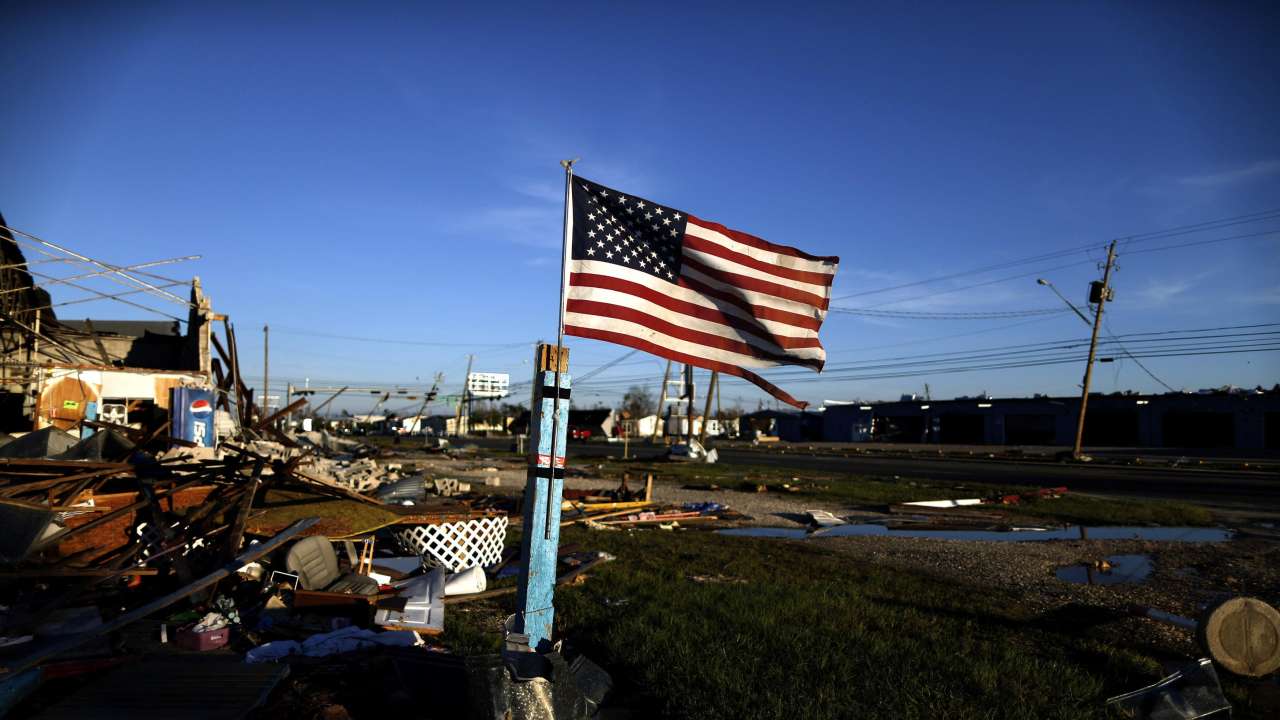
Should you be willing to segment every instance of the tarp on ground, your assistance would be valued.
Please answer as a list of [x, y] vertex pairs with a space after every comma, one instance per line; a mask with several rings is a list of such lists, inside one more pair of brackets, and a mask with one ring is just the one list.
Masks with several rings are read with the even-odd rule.
[[123, 461], [131, 455], [136, 446], [133, 442], [112, 430], [104, 430], [76, 443], [65, 451], [51, 458], [58, 460], [113, 461]]

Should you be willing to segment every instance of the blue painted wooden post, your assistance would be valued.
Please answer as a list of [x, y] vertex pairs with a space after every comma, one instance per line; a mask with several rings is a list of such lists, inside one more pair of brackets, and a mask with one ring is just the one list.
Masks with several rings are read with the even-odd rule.
[[[557, 355], [555, 346], [540, 344], [536, 356], [534, 392], [530, 421], [530, 461], [524, 503], [521, 555], [523, 562], [518, 581], [516, 631], [527, 635], [529, 647], [538, 650], [550, 649], [554, 614], [553, 602], [555, 583], [569, 406], [570, 379], [567, 370], [568, 349], [563, 349], [560, 355], [558, 422], [554, 422], [555, 412]], [[553, 452], [553, 425], [555, 443]]]

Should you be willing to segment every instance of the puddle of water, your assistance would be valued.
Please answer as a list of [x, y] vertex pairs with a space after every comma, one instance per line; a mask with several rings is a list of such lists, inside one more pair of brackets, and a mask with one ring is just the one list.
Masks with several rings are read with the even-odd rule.
[[1101, 585], [1132, 584], [1142, 583], [1149, 577], [1153, 569], [1150, 557], [1146, 555], [1112, 555], [1105, 559], [1112, 566], [1106, 570], [1095, 567], [1091, 564], [1072, 565], [1059, 568], [1056, 572], [1058, 579], [1075, 584]]
[[[720, 529], [716, 533], [733, 536], [786, 538], [793, 539], [832, 537], [858, 537], [865, 536], [946, 539], [955, 540], [1007, 542], [1062, 540], [1077, 540], [1082, 538], [1081, 527], [1069, 526], [1064, 528], [1005, 531], [931, 530], [920, 528], [906, 528], [892, 529], [876, 524], [848, 524], [809, 532], [802, 528], [762, 527]], [[1232, 531], [1212, 528], [1118, 526], [1084, 528], [1084, 536], [1091, 540], [1120, 540], [1129, 539], [1168, 542], [1219, 542], [1229, 540], [1233, 535]]]

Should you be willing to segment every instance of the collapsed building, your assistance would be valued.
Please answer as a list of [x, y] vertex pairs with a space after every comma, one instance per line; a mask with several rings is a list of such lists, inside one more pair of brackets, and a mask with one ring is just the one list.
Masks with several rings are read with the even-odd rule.
[[[223, 318], [215, 314], [198, 278], [192, 279], [187, 299], [165, 290], [174, 283], [152, 283], [122, 269], [90, 259], [74, 260], [74, 256], [29, 262], [0, 215], [0, 432], [23, 432], [51, 427], [71, 431], [87, 420], [141, 428], [158, 425], [169, 413], [173, 388], [213, 388], [213, 372], [211, 356], [212, 322]], [[58, 317], [55, 307], [79, 302], [53, 303], [32, 264], [69, 260], [81, 263], [88, 272], [73, 277], [112, 276], [133, 287], [126, 293], [147, 292], [186, 304], [187, 318], [156, 321], [72, 320]], [[47, 284], [69, 283], [61, 279], [51, 279]]]

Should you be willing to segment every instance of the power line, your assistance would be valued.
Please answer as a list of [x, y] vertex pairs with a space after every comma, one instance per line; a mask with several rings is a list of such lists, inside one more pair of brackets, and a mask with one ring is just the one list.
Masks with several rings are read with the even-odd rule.
[[[788, 380], [791, 383], [805, 383], [824, 382], [837, 383], [965, 373], [982, 371], [1042, 367], [1077, 363], [1081, 360], [1078, 354], [1025, 360], [1012, 360], [951, 367], [890, 370], [877, 373], [811, 377]], [[1132, 358], [1147, 358], [1209, 356], [1280, 351], [1280, 341], [1273, 340], [1268, 343], [1262, 343], [1245, 347], [1234, 347], [1195, 349], [1180, 349], [1174, 348], [1152, 352], [1142, 352], [1131, 354]], [[601, 390], [601, 386], [592, 386], [592, 390]], [[730, 375], [726, 379], [738, 380]]]
[[[1107, 243], [1099, 242], [993, 264], [905, 283], [848, 294], [832, 299], [839, 300], [883, 293], [973, 275], [978, 275], [997, 270], [1055, 259], [1106, 247]], [[1122, 238], [1122, 243], [1131, 244], [1223, 228], [1242, 224], [1265, 221], [1280, 218], [1280, 208], [1260, 212], [1223, 218], [1133, 235]], [[1172, 249], [1206, 242], [1166, 247], [1161, 249]], [[988, 282], [966, 287], [975, 287], [994, 283]], [[1049, 270], [1072, 266], [1067, 265], [1048, 269]], [[1027, 275], [1010, 276], [1007, 280]], [[1220, 239], [1215, 242], [1221, 242], [1227, 239]], [[1157, 251], [1153, 249], [1140, 252]]]
[[[1091, 258], [1083, 261], [1070, 263], [972, 284], [884, 302], [868, 307], [872, 309], [894, 304], [929, 298], [975, 288], [988, 286], [1022, 278], [1042, 275], [1052, 271], [1096, 263]], [[1200, 245], [1206, 245], [1235, 240], [1255, 238], [1269, 235], [1280, 234], [1280, 230], [1272, 230], [1258, 233], [1244, 234], [1180, 244], [1154, 247], [1140, 250], [1126, 251], [1120, 255], [1130, 255], [1164, 251]]]
[[[1016, 361], [939, 369], [926, 369], [898, 372], [891, 372], [869, 375], [804, 378], [789, 381], [793, 383], [828, 382], [847, 382], [878, 379], [889, 379], [940, 374], [948, 374], [992, 370], [1037, 367], [1077, 363], [1081, 360], [1077, 354], [1070, 357], [1046, 359], [1033, 361]], [[1207, 349], [1203, 350], [1153, 353], [1141, 353], [1134, 356], [1144, 358], [1205, 356], [1280, 351], [1280, 343], [1271, 345], [1229, 349]]]
[[1174, 388], [1157, 376], [1144, 364], [1127, 349], [1116, 336], [1111, 329], [1108, 322], [1105, 318], [1103, 322], [1108, 336], [1114, 341], [1121, 351], [1149, 376], [1159, 384], [1172, 392]]
[[1169, 245], [1131, 251], [1123, 251], [1123, 255], [1131, 255], [1155, 252], [1203, 245], [1214, 244], [1232, 240], [1247, 239], [1272, 235], [1280, 234], [1280, 230], [1272, 230], [1255, 233], [1244, 234], [1220, 238]]
[[531, 341], [504, 343], [465, 343], [424, 341], [342, 335], [289, 328], [275, 329], [273, 325], [273, 332], [291, 335], [336, 339], [361, 342], [436, 347], [453, 347], [474, 348], [481, 347], [504, 348], [513, 348], [532, 344]]
[[1259, 212], [1176, 227], [1158, 231], [1123, 237], [1119, 241], [1127, 244], [1145, 242], [1155, 239], [1177, 236], [1238, 225], [1280, 218], [1280, 208]]
[[[883, 349], [928, 343], [943, 340], [985, 334], [1041, 322], [1052, 319], [1052, 317], [1039, 317], [1030, 320], [976, 330], [933, 336], [912, 340], [872, 346], [864, 346], [855, 349], [862, 351]], [[834, 353], [848, 352], [851, 348], [827, 349], [828, 356]]]
[[[886, 287], [844, 295], [834, 299], [839, 300], [886, 292], [953, 279], [964, 276], [978, 274], [1020, 265], [1063, 257], [1099, 247], [1097, 243], [1068, 249], [995, 264], [972, 269]], [[1101, 246], [1106, 247], [1104, 242]]]
[[1001, 319], [1053, 315], [1071, 311], [1067, 308], [1049, 308], [988, 312], [935, 312], [884, 310], [869, 308], [856, 308], [832, 307], [829, 311], [845, 314], [890, 318], [933, 320], [978, 320]]
[[932, 292], [894, 300], [885, 301], [868, 307], [875, 308], [895, 304], [934, 297], [966, 290], [998, 284], [1012, 280], [1043, 275], [1052, 271], [1081, 266], [1095, 264], [1095, 260], [1089, 259], [1038, 269], [1034, 271], [1007, 276], [1000, 278]]
[[[993, 347], [874, 358], [831, 365], [815, 381], [830, 377], [833, 372], [862, 372], [866, 370], [953, 364], [959, 362], [996, 361], [1016, 356], [1025, 358], [1080, 349], [1088, 345], [1088, 338], [1071, 338]], [[1280, 331], [1265, 331], [1260, 329], [1278, 327], [1280, 323], [1260, 323], [1254, 324], [1143, 332], [1111, 337], [1100, 342], [1102, 346], [1121, 345], [1121, 340], [1136, 345], [1144, 345], [1138, 353], [1147, 353], [1157, 350], [1196, 350], [1217, 347], [1228, 347], [1227, 342], [1271, 342]], [[793, 382], [795, 376], [808, 377], [812, 374], [806, 369], [781, 368], [762, 371], [772, 378], [783, 376]], [[621, 385], [646, 380], [642, 376], [593, 381], [589, 386]], [[1127, 347], [1121, 351], [1136, 357]]]
[[606, 371], [639, 352], [639, 349], [634, 349], [615, 359], [597, 367], [580, 376], [577, 380], [579, 384]]

